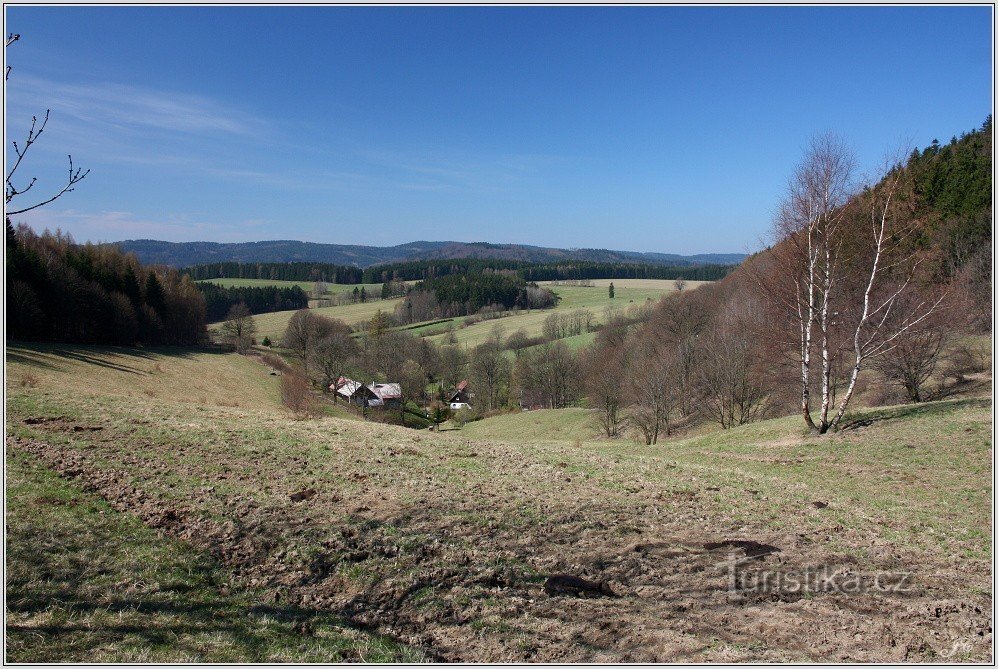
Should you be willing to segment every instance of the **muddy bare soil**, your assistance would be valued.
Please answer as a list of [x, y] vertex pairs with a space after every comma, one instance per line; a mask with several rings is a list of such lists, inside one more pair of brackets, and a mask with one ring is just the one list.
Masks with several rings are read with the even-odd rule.
[[[961, 563], [894, 548], [890, 543], [831, 523], [819, 531], [778, 533], [761, 527], [719, 523], [696, 491], [670, 495], [638, 487], [613, 493], [557, 469], [545, 474], [554, 492], [532, 492], [529, 471], [497, 478], [493, 485], [452, 486], [426, 477], [400, 493], [403, 478], [344, 459], [335, 469], [336, 485], [318, 480], [305, 496], [300, 485], [285, 487], [264, 462], [247, 462], [210, 475], [180, 454], [172, 460], [129, 455], [111, 430], [74, 432], [74, 439], [90, 439], [83, 447], [9, 437], [7, 447], [31, 453], [60, 474], [101, 495], [116, 510], [138, 515], [145, 523], [211, 552], [232, 571], [234, 584], [260, 587], [269, 601], [336, 612], [353, 622], [425, 649], [431, 657], [446, 661], [638, 662], [729, 661], [990, 661], [992, 638], [990, 573], [969, 571]], [[615, 596], [587, 596], [576, 588], [544, 588], [551, 575], [563, 575], [601, 584]], [[825, 579], [805, 592], [784, 581], [774, 587], [767, 577], [816, 574]], [[493, 467], [505, 451], [476, 443], [460, 456], [486, 458]], [[217, 482], [181, 491], [171, 488], [177, 476]], [[432, 458], [429, 449], [414, 441], [404, 458]], [[863, 551], [829, 550], [845, 536]], [[35, 424], [53, 430], [74, 431], [65, 421]], [[538, 508], [544, 516], [524, 522]], [[968, 578], [981, 587], [967, 589]]]

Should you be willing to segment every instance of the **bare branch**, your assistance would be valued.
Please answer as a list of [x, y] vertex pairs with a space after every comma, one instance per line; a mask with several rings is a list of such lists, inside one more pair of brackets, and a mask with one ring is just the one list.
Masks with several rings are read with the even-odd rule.
[[[69, 165], [68, 180], [65, 186], [57, 193], [48, 199], [28, 207], [17, 210], [7, 212], [7, 216], [24, 213], [48, 204], [54, 201], [63, 195], [75, 190], [74, 186], [85, 178], [89, 174], [90, 170], [82, 171], [82, 168], [75, 168], [70, 154], [69, 159]], [[26, 189], [20, 193], [28, 191]]]

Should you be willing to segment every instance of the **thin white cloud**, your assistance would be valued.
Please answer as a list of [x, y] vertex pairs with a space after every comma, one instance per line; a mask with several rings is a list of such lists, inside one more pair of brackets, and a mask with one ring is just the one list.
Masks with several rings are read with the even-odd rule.
[[203, 240], [208, 241], [247, 241], [254, 238], [253, 233], [243, 229], [260, 227], [265, 222], [257, 220], [247, 221], [238, 225], [208, 223], [183, 216], [170, 216], [159, 219], [140, 216], [128, 211], [112, 211], [84, 212], [73, 209], [58, 210], [50, 209], [39, 209], [18, 217], [17, 223], [24, 222], [37, 231], [60, 229], [71, 234], [77, 242], [89, 241], [96, 242], [146, 238], [169, 241]]
[[204, 96], [176, 91], [162, 91], [130, 85], [105, 82], [89, 84], [81, 84], [52, 81], [21, 72], [9, 81], [7, 94], [9, 103], [19, 109], [28, 109], [37, 114], [39, 110], [51, 108], [54, 113], [80, 121], [92, 129], [97, 126], [107, 130], [140, 132], [144, 130], [163, 131], [193, 135], [219, 135], [254, 137], [267, 130], [269, 124], [262, 119]]
[[454, 150], [398, 151], [379, 149], [358, 149], [357, 156], [371, 165], [397, 173], [400, 178], [393, 179], [396, 186], [408, 190], [435, 190], [456, 189], [492, 192], [507, 189], [524, 180], [535, 177], [544, 170], [569, 159], [561, 156], [534, 154], [514, 154], [480, 155]]

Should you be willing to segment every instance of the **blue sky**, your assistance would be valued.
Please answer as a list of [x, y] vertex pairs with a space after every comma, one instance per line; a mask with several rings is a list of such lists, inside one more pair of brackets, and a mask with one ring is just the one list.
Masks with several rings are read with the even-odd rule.
[[874, 169], [886, 151], [903, 144], [922, 146], [978, 127], [992, 110], [991, 7], [658, 8], [118, 7], [7, 7], [5, 31], [23, 35], [6, 53], [12, 71], [6, 90], [8, 140], [22, 136], [33, 114], [52, 108], [51, 122], [21, 171], [52, 189], [64, 178], [67, 152], [92, 172], [76, 191], [19, 221], [70, 231], [78, 241], [136, 238], [224, 241], [296, 239], [319, 242], [388, 245], [421, 239], [505, 242], [682, 253], [751, 251], [764, 239], [788, 176], [811, 135], [832, 130], [848, 141], [865, 169]]

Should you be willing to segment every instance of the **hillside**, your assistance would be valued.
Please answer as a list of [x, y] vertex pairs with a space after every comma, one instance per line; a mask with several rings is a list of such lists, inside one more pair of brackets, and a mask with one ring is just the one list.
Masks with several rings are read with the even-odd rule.
[[[238, 623], [255, 636], [260, 614], [275, 617], [274, 648], [289, 648], [288, 619], [310, 641], [284, 650], [283, 658], [310, 658], [311, 642], [340, 643], [347, 658], [396, 658], [401, 653], [364, 635], [379, 630], [435, 659], [457, 661], [648, 662], [819, 661], [988, 661], [991, 641], [991, 400], [969, 399], [857, 412], [850, 429], [825, 437], [805, 436], [797, 418], [777, 419], [643, 448], [631, 442], [475, 440], [458, 431], [435, 434], [332, 418], [298, 422], [251, 390], [252, 406], [194, 405], [170, 382], [159, 395], [120, 392], [141, 375], [181, 378], [189, 361], [169, 355], [129, 365], [128, 350], [22, 347], [8, 354], [8, 453], [15, 464], [12, 483], [37, 503], [56, 556], [102, 538], [147, 555], [140, 585], [118, 552], [87, 549], [88, 569], [71, 573], [59, 565], [39, 566], [30, 553], [33, 516], [14, 504], [10, 536], [22, 538], [10, 556], [8, 643], [24, 657], [75, 660], [134, 658], [138, 640], [121, 627], [137, 621], [152, 639], [175, 616], [186, 659], [274, 656], [217, 651], [234, 626], [220, 627], [244, 596], [266, 605]], [[587, 599], [546, 594], [542, 584], [554, 572], [606, 581], [616, 597]], [[250, 386], [255, 367], [232, 353], [198, 358], [202, 376]], [[839, 575], [817, 589], [752, 589], [761, 572], [795, 575], [821, 568]], [[33, 609], [47, 583], [67, 587], [53, 616]], [[216, 557], [218, 566], [187, 557], [185, 550]], [[292, 492], [316, 490], [308, 501], [293, 502]], [[366, 632], [347, 637], [339, 622]], [[168, 557], [181, 561], [170, 578]]]
[[415, 242], [389, 247], [330, 244], [283, 240], [237, 243], [191, 242], [168, 242], [144, 239], [115, 242], [123, 251], [133, 253], [144, 263], [183, 267], [216, 262], [317, 262], [366, 267], [388, 262], [469, 258], [511, 260], [544, 263], [567, 260], [614, 263], [619, 262], [671, 265], [736, 264], [744, 260], [745, 254], [729, 253], [685, 255], [658, 253], [646, 253], [597, 249], [559, 249], [524, 245], [452, 242]]
[[[494, 327], [501, 326], [507, 335], [522, 329], [530, 336], [537, 336], [542, 332], [544, 321], [553, 313], [566, 314], [577, 309], [588, 309], [593, 312], [595, 324], [605, 321], [607, 306], [615, 306], [622, 310], [662, 298], [675, 290], [673, 281], [659, 280], [622, 280], [614, 281], [617, 290], [616, 297], [610, 301], [606, 286], [610, 281], [594, 281], [594, 287], [544, 284], [550, 288], [561, 298], [557, 306], [551, 309], [537, 309], [519, 312], [502, 318], [481, 320], [463, 328], [463, 318], [453, 318], [454, 340], [459, 344], [473, 346], [485, 340]], [[371, 319], [378, 310], [392, 313], [401, 299], [389, 299], [325, 307], [313, 308], [315, 314], [342, 320], [351, 325]], [[268, 337], [275, 342], [282, 338], [293, 310], [254, 315], [258, 338]], [[427, 336], [437, 344], [450, 339], [440, 326]], [[689, 290], [708, 283], [689, 281]], [[413, 334], [422, 334], [413, 330]]]

